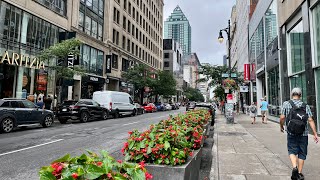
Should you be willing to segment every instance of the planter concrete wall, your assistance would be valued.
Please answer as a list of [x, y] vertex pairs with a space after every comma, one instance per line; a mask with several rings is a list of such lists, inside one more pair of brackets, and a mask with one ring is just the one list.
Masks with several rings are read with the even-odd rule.
[[149, 173], [153, 174], [153, 180], [198, 180], [199, 178], [200, 167], [201, 161], [202, 150], [201, 148], [198, 150], [194, 151], [193, 156], [189, 159], [187, 163], [181, 166], [174, 166], [160, 165], [146, 164], [146, 166], [145, 166]]

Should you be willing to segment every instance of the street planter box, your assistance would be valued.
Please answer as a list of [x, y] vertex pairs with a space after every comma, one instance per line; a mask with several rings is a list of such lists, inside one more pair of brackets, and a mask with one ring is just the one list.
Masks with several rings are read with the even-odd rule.
[[146, 164], [145, 166], [148, 172], [153, 175], [153, 180], [198, 180], [199, 178], [200, 167], [201, 161], [202, 152], [202, 148], [198, 149], [200, 150], [195, 150], [192, 157], [189, 157], [187, 163], [183, 165], [179, 166], [158, 165], [150, 164]]
[[203, 130], [206, 130], [206, 133], [202, 133], [206, 136], [209, 136], [210, 130], [210, 126], [211, 122], [210, 120], [207, 124], [203, 125]]

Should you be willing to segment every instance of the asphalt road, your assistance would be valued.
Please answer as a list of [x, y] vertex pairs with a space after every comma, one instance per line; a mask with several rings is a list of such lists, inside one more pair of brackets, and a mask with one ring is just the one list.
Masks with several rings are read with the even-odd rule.
[[104, 150], [108, 151], [111, 155], [117, 159], [123, 159], [123, 156], [120, 151], [128, 136], [127, 132], [134, 129], [143, 130], [147, 129], [149, 125], [159, 122], [160, 120], [168, 118], [170, 114], [174, 115], [185, 111], [184, 107], [179, 109], [181, 110], [151, 113], [132, 117], [125, 117], [117, 119], [111, 119], [102, 121], [96, 121], [85, 123], [74, 122], [63, 125], [56, 123], [50, 128], [42, 128], [39, 126], [29, 127], [25, 129], [20, 129], [8, 134], [0, 134], [0, 180], [14, 180], [18, 179], [31, 180], [39, 179], [38, 174], [40, 167], [49, 165], [52, 161], [69, 153], [72, 155], [80, 155], [88, 149], [97, 152]]

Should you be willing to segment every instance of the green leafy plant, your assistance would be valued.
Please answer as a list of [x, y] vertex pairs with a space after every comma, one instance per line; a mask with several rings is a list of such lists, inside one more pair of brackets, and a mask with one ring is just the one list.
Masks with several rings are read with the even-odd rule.
[[190, 111], [185, 114], [181, 114], [162, 121], [155, 125], [151, 125], [149, 129], [143, 132], [140, 132], [136, 130], [129, 132], [130, 136], [124, 145], [122, 152], [125, 156], [125, 160], [133, 162], [143, 162], [156, 164], [179, 165], [186, 163], [189, 156], [192, 156], [194, 150], [201, 148], [201, 143], [203, 136], [203, 131], [202, 126], [207, 123], [211, 116], [209, 112], [205, 110], [196, 110], [194, 111]]
[[106, 151], [101, 151], [101, 156], [88, 150], [88, 154], [83, 154], [80, 156], [72, 157], [68, 154], [63, 157], [52, 162], [50, 166], [46, 166], [41, 168], [39, 172], [40, 180], [76, 180], [74, 179], [83, 180], [148, 180], [152, 178], [152, 175], [148, 173], [144, 166], [144, 162], [138, 163], [140, 164], [126, 162], [122, 162], [121, 160], [116, 161], [113, 157], [109, 156]]

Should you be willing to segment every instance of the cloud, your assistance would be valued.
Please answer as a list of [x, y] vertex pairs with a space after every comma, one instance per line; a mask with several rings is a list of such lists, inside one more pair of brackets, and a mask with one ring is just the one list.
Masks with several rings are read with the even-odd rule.
[[228, 19], [230, 19], [232, 6], [236, 4], [236, 0], [165, 0], [164, 13], [164, 21], [171, 14], [176, 6], [179, 5], [182, 10], [189, 20], [192, 28], [192, 52], [196, 52], [199, 58], [201, 63], [222, 64], [223, 60], [223, 55], [227, 54], [226, 49], [225, 43], [221, 44], [217, 41], [218, 37], [219, 30], [227, 27], [228, 23]]

